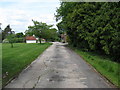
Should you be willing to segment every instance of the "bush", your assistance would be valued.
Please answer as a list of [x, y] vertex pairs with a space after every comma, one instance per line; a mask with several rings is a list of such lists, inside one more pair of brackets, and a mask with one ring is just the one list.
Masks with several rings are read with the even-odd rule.
[[3, 42], [4, 43], [9, 43], [8, 39], [4, 39]]
[[120, 33], [119, 26], [120, 28], [119, 20], [120, 22], [119, 14], [120, 16], [119, 8], [120, 10], [119, 3], [117, 2], [108, 2], [100, 3], [102, 2], [90, 3], [81, 3], [71, 2], [73, 3], [66, 2], [62, 2], [60, 7], [57, 10], [56, 20], [62, 20], [62, 21], [58, 23], [58, 27], [59, 31], [63, 31], [67, 32], [67, 40], [69, 43], [70, 44], [75, 47], [88, 49], [90, 51], [98, 51], [107, 55], [112, 56], [114, 61], [116, 61], [120, 62]]
[[14, 38], [14, 43], [24, 43], [25, 41], [25, 39], [23, 38]]

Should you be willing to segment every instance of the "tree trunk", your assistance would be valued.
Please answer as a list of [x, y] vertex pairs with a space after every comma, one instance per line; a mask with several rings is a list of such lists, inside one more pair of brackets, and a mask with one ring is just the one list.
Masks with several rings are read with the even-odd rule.
[[11, 43], [11, 48], [13, 48], [13, 43]]
[[39, 38], [39, 42], [41, 43], [41, 38]]

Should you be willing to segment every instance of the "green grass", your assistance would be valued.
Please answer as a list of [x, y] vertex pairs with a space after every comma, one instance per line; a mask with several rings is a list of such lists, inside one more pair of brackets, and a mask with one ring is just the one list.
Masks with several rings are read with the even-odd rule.
[[[37, 43], [33, 44], [19, 43], [15, 43], [13, 48], [11, 48], [10, 44], [2, 44], [2, 72], [3, 76], [7, 76], [4, 78], [3, 79], [2, 84], [3, 86], [12, 78], [17, 75], [26, 67], [33, 61], [47, 48], [52, 44], [48, 43], [41, 44]], [[8, 72], [8, 75], [4, 74], [7, 72]]]
[[97, 53], [93, 52], [86, 52], [82, 50], [71, 47], [69, 48], [71, 48], [77, 53], [85, 60], [90, 64], [99, 72], [104, 76], [111, 82], [115, 85], [115, 86], [120, 87], [120, 75], [119, 77], [120, 73], [120, 68], [117, 66], [120, 66], [120, 64], [112, 61], [111, 59], [107, 57], [102, 55], [98, 55]]

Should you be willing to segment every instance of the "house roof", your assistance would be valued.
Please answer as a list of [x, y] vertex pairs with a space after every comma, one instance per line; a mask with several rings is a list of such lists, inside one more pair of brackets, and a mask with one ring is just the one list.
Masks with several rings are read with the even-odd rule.
[[33, 36], [28, 36], [27, 35], [26, 40], [35, 40], [37, 39]]

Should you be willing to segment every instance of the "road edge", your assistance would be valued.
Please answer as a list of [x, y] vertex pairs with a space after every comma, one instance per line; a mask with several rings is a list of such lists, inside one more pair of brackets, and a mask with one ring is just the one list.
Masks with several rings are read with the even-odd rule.
[[113, 88], [119, 88], [111, 82], [108, 78], [97, 70], [95, 69], [97, 68], [95, 68], [89, 63], [84, 59], [83, 58], [82, 56], [81, 56], [68, 46], [65, 46], [65, 47], [76, 54], [81, 58], [82, 58], [83, 61], [85, 61], [85, 63], [91, 67], [93, 71], [97, 73], [103, 80]]
[[16, 77], [17, 79], [20, 74], [21, 73], [28, 69], [30, 66], [31, 68], [31, 65], [37, 61], [39, 57], [41, 57], [47, 49], [53, 45], [52, 43], [51, 45], [46, 48], [39, 56], [38, 54], [38, 57], [29, 64], [28, 65], [24, 67], [24, 69], [19, 72], [17, 73], [19, 74], [17, 74], [13, 77], [10, 79], [9, 80], [4, 86], [4, 87], [2, 85], [2, 88], [4, 88], [10, 83], [16, 79]]

